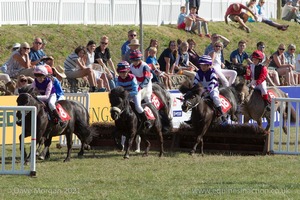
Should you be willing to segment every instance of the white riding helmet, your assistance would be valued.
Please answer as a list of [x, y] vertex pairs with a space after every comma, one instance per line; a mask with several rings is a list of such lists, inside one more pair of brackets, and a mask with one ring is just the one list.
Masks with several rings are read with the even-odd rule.
[[45, 66], [41, 65], [37, 65], [39, 66], [36, 66], [33, 72], [35, 74], [41, 74], [45, 76], [49, 75], [48, 74], [48, 71]]

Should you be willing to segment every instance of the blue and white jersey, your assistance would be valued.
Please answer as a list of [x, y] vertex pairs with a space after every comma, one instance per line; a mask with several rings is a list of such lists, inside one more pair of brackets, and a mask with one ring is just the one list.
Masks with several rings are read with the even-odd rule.
[[198, 85], [196, 84], [201, 83], [206, 91], [210, 92], [211, 91], [217, 89], [218, 91], [218, 79], [214, 69], [212, 68], [211, 67], [208, 71], [204, 72], [200, 69], [197, 72], [194, 81], [194, 85]]

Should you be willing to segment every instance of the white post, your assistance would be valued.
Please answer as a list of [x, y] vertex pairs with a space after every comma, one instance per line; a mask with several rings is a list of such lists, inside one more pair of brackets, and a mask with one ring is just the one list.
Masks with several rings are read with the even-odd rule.
[[138, 13], [139, 7], [139, 0], [136, 0], [135, 13], [135, 26], [139, 25], [138, 24], [139, 12]]
[[87, 25], [87, 0], [84, 0], [84, 11], [83, 12], [84, 16], [82, 17], [84, 17], [83, 22], [84, 25]]
[[63, 0], [60, 0], [59, 3], [59, 10], [58, 23], [60, 26], [62, 23], [62, 14]]
[[113, 0], [110, 1], [110, 8], [111, 6], [110, 10], [111, 8], [110, 21], [111, 19], [110, 23], [113, 27], [114, 26], [115, 16], [115, 1]]
[[160, 25], [162, 21], [162, 5], [163, 1], [161, 0], [159, 0], [158, 11], [157, 22], [157, 26], [161, 26]]
[[[3, 15], [0, 15], [0, 28], [2, 25], [2, 17], [1, 16]], [[1, 1], [0, 3], [0, 10], [2, 10]]]
[[[30, 176], [36, 176], [36, 120], [31, 120], [31, 129], [32, 127], [31, 134], [31, 154], [30, 162], [31, 160], [30, 171]], [[31, 112], [31, 119], [36, 119], [37, 112], [35, 111], [37, 110], [35, 106], [34, 108]]]

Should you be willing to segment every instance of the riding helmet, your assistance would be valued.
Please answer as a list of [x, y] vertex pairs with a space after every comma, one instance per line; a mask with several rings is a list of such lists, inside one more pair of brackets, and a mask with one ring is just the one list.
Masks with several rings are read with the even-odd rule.
[[252, 58], [256, 58], [260, 60], [263, 60], [264, 58], [264, 56], [262, 52], [258, 50], [255, 50], [252, 54]]
[[37, 65], [39, 66], [36, 66], [33, 72], [35, 74], [40, 74], [46, 76], [48, 75], [48, 72], [45, 66], [41, 65]]
[[48, 72], [48, 74], [52, 75], [53, 73], [53, 71], [51, 67], [50, 66], [46, 64], [47, 65], [44, 65]]
[[205, 65], [206, 64], [211, 65], [212, 63], [212, 58], [208, 55], [203, 55], [199, 57], [198, 64], [204, 64]]
[[128, 62], [126, 61], [121, 61], [123, 62], [119, 62], [117, 65], [117, 71], [120, 72], [125, 72], [130, 70], [130, 66]]
[[134, 61], [139, 60], [143, 59], [142, 58], [142, 54], [141, 51], [137, 50], [134, 50], [130, 52], [130, 57], [129, 55], [130, 60]]

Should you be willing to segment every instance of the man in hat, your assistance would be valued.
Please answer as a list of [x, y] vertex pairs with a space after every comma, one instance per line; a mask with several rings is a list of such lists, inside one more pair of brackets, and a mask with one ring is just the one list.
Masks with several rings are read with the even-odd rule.
[[129, 45], [128, 44], [129, 48], [129, 49], [125, 54], [124, 60], [131, 64], [132, 62], [130, 58], [130, 54], [131, 52], [136, 50], [140, 47], [139, 40], [137, 39], [132, 39]]
[[132, 30], [131, 30], [129, 31], [128, 32], [128, 38], [126, 42], [122, 45], [121, 50], [121, 57], [122, 59], [120, 60], [125, 60], [125, 56], [126, 52], [130, 49], [129, 45], [132, 39], [136, 39], [137, 35], [136, 31]]

